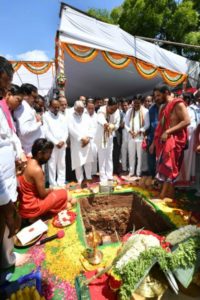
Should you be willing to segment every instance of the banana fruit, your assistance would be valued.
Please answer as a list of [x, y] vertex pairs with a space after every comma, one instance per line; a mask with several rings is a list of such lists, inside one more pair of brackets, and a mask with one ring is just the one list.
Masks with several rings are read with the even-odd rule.
[[9, 296], [11, 297], [5, 300], [45, 300], [45, 297], [41, 296], [35, 287], [30, 287], [26, 286], [25, 288], [19, 290], [15, 293], [13, 293]]

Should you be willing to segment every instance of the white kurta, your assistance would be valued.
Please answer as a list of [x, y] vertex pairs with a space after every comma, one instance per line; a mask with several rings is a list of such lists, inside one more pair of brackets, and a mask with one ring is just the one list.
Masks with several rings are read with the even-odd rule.
[[102, 106], [98, 111], [97, 116], [98, 125], [95, 140], [97, 146], [99, 165], [100, 180], [101, 182], [105, 182], [113, 179], [113, 161], [112, 157], [113, 149], [113, 138], [115, 134], [115, 131], [119, 128], [120, 122], [120, 113], [118, 109], [114, 114], [110, 115], [109, 116], [109, 123], [114, 125], [115, 126], [114, 131], [110, 135], [107, 140], [105, 144], [104, 141], [104, 124], [108, 123], [106, 113], [106, 106]]
[[[15, 159], [20, 158], [22, 153], [23, 153], [20, 142], [14, 131], [9, 127], [7, 120], [1, 108], [0, 109], [0, 205], [6, 204], [11, 201], [15, 202], [17, 199], [17, 184], [15, 164]], [[3, 240], [0, 246], [0, 268], [8, 268], [14, 265], [16, 260], [15, 256], [13, 252], [14, 243], [13, 242], [13, 238], [8, 238], [9, 232], [8, 228], [6, 225]]]
[[95, 138], [97, 129], [97, 115], [95, 111], [91, 117], [88, 113], [86, 109], [85, 114], [90, 118], [91, 124], [91, 136], [92, 134], [91, 144], [93, 156], [92, 171], [92, 175], [96, 175], [97, 171], [97, 146], [95, 142]]
[[[127, 169], [128, 152], [128, 133], [124, 125], [124, 128], [122, 130], [122, 138], [121, 155], [122, 171], [127, 171], [128, 167]], [[126, 113], [123, 113], [123, 121], [125, 124], [125, 119]]]
[[80, 116], [74, 112], [70, 115], [69, 124], [69, 130], [71, 146], [71, 154], [72, 166], [72, 170], [74, 170], [81, 167], [86, 164], [93, 162], [93, 155], [92, 151], [91, 140], [88, 145], [84, 147], [81, 146], [81, 139], [85, 137], [90, 137], [92, 140], [92, 128], [90, 118], [84, 113]]
[[127, 111], [125, 119], [125, 127], [128, 133], [128, 145], [129, 165], [129, 174], [131, 175], [135, 175], [136, 159], [137, 156], [137, 166], [136, 175], [141, 177], [142, 167], [143, 151], [142, 146], [142, 142], [144, 137], [142, 134], [137, 136], [133, 139], [130, 133], [133, 129], [134, 127], [134, 132], [137, 133], [140, 131], [144, 133], [148, 129], [150, 125], [149, 118], [149, 112], [146, 108], [142, 107], [141, 108], [142, 112], [144, 121], [144, 123], [142, 127], [140, 125], [140, 111], [135, 111], [135, 115], [133, 120], [132, 113], [133, 115], [133, 110], [132, 108]]
[[188, 147], [189, 148], [184, 151], [184, 157], [179, 176], [178, 177], [176, 181], [176, 184], [180, 186], [190, 186], [194, 183], [195, 177], [196, 156], [196, 152], [194, 150], [195, 135], [195, 131], [197, 127], [200, 120], [198, 114], [198, 108], [196, 106], [192, 105], [188, 107], [187, 108], [190, 118], [190, 124], [187, 128], [188, 136]]
[[27, 156], [31, 156], [31, 152], [32, 146], [35, 140], [43, 137], [42, 127], [42, 123], [41, 122], [37, 122], [36, 117], [36, 113], [34, 109], [26, 102], [28, 101], [23, 100], [21, 105], [19, 107], [14, 113], [14, 118], [16, 122], [17, 128], [17, 132], [21, 142], [23, 150]]
[[[98, 122], [96, 134], [95, 140], [98, 149], [103, 147], [104, 148], [103, 142], [104, 136], [104, 124], [108, 123], [107, 122], [106, 117], [106, 106], [101, 106], [97, 113], [97, 122]], [[120, 113], [118, 108], [117, 111], [111, 115], [109, 117], [109, 123], [114, 125], [115, 127], [113, 133], [110, 135], [109, 140], [113, 140], [113, 138], [115, 135], [115, 131], [118, 130], [120, 123]]]
[[16, 177], [15, 160], [20, 159], [21, 156], [23, 152], [20, 141], [16, 134], [9, 126], [6, 118], [1, 108], [0, 109], [0, 166], [1, 170], [3, 173], [5, 182], [9, 192], [10, 198], [14, 203], [17, 199], [17, 182]]
[[[66, 170], [65, 157], [66, 142], [68, 137], [68, 127], [66, 119], [61, 113], [58, 113], [58, 115], [55, 115], [49, 111], [44, 114], [43, 118], [44, 126], [45, 137], [54, 144], [54, 148], [50, 159], [48, 162], [49, 178], [49, 182], [51, 186], [63, 186], [65, 183]], [[64, 144], [63, 147], [59, 149], [56, 145], [63, 140]]]

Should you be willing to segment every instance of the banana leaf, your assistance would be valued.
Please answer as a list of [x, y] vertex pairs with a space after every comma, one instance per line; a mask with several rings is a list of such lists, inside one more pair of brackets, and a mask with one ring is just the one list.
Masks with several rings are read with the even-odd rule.
[[200, 251], [197, 252], [197, 257], [196, 261], [192, 267], [184, 268], [178, 268], [172, 272], [177, 279], [182, 285], [184, 288], [188, 288], [188, 287], [192, 281], [193, 277], [198, 270], [200, 266]]

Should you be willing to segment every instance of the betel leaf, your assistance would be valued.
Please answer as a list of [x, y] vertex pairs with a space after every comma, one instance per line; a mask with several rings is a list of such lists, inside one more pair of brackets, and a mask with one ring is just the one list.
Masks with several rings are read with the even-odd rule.
[[192, 281], [194, 275], [198, 270], [200, 266], [200, 251], [198, 251], [197, 254], [197, 258], [193, 265], [187, 268], [178, 268], [175, 270], [173, 272], [178, 281], [181, 283], [184, 288], [188, 288], [188, 287]]

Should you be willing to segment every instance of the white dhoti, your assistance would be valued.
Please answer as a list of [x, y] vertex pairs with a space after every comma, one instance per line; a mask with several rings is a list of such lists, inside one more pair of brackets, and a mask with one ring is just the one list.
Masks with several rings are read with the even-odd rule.
[[80, 142], [76, 141], [72, 139], [71, 146], [71, 152], [72, 166], [72, 170], [75, 170], [76, 178], [79, 184], [80, 183], [82, 182], [84, 178], [83, 173], [83, 168], [84, 168], [87, 181], [92, 179], [92, 169], [93, 157], [92, 148], [90, 142], [86, 147], [82, 148], [80, 145]]
[[85, 164], [84, 166], [76, 168], [75, 170], [76, 178], [79, 184], [81, 184], [84, 179], [83, 168], [85, 171], [85, 175], [87, 180], [91, 180], [92, 179], [91, 175], [92, 171], [92, 164], [90, 163]]
[[91, 170], [92, 175], [96, 175], [97, 173], [97, 147], [95, 143], [93, 141], [91, 145], [92, 149], [93, 159], [92, 168], [92, 172]]
[[17, 181], [16, 177], [15, 160], [15, 154], [13, 150], [13, 146], [11, 144], [9, 145], [5, 145], [2, 147], [0, 147], [0, 165], [3, 175], [4, 173], [4, 178], [7, 189], [9, 190], [10, 198], [14, 203], [15, 201], [16, 203], [18, 194], [17, 191]]
[[[0, 149], [0, 167], [4, 178], [3, 178], [7, 189], [9, 193], [10, 200], [14, 202], [17, 200], [17, 182], [16, 178], [15, 161], [15, 155], [14, 153], [12, 144], [7, 144], [9, 145], [3, 145]], [[13, 253], [14, 244], [13, 242], [13, 238], [8, 238], [9, 232], [7, 227], [5, 227], [5, 229], [3, 239], [1, 244], [0, 242], [0, 267], [3, 268], [7, 268], [15, 264], [15, 256]], [[2, 223], [1, 226], [5, 226], [5, 221], [1, 219]]]
[[52, 153], [50, 160], [48, 161], [49, 177], [49, 182], [51, 186], [61, 186], [65, 185], [65, 176], [66, 172], [65, 155], [66, 149], [64, 146], [60, 149], [55, 146]]
[[128, 156], [128, 141], [126, 140], [122, 142], [121, 151], [121, 157], [122, 167], [122, 171], [127, 171], [128, 167], [127, 168]]
[[142, 166], [142, 151], [143, 153], [142, 144], [142, 140], [136, 140], [132, 138], [130, 138], [128, 142], [128, 146], [129, 162], [129, 174], [131, 175], [135, 175], [136, 161], [136, 157], [137, 159], [137, 167], [136, 174], [137, 176], [141, 176]]
[[113, 162], [112, 158], [113, 148], [113, 138], [110, 138], [109, 140], [106, 148], [99, 147], [98, 152], [99, 168], [100, 180], [101, 182], [105, 182], [109, 180], [113, 180]]
[[147, 151], [146, 151], [142, 149], [142, 163], [141, 172], [147, 172], [148, 170], [148, 156]]
[[184, 151], [184, 157], [181, 168], [180, 173], [176, 181], [176, 184], [179, 186], [189, 186], [193, 185], [195, 181], [196, 163], [196, 153], [194, 150], [195, 131], [193, 130], [189, 130], [188, 128], [188, 149]]

